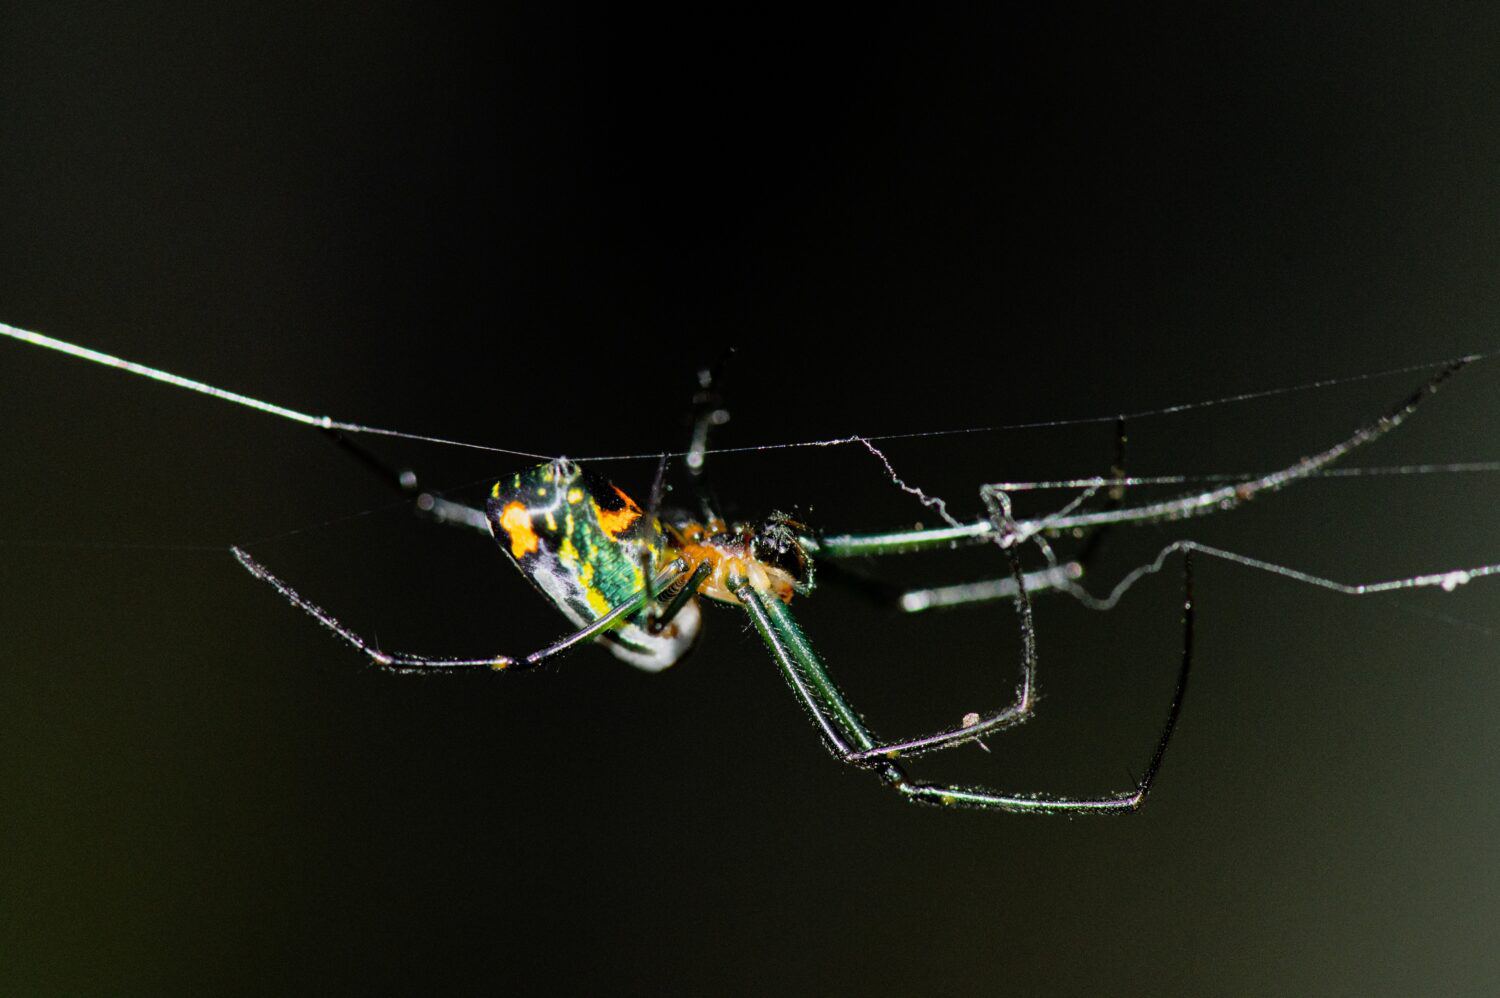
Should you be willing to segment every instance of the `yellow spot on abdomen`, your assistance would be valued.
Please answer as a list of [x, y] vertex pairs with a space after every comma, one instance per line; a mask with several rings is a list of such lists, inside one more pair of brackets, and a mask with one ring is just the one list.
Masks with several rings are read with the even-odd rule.
[[599, 590], [589, 587], [586, 591], [586, 598], [591, 608], [595, 610], [597, 616], [603, 616], [610, 612], [613, 608], [609, 602]]

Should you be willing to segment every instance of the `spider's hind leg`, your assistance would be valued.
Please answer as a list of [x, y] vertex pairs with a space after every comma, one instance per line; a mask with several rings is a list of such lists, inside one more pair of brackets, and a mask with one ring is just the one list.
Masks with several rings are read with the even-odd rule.
[[909, 802], [1027, 813], [1117, 814], [1133, 811], [1143, 803], [1158, 772], [1181, 711], [1192, 660], [1193, 618], [1191, 562], [1184, 560], [1184, 621], [1182, 661], [1167, 719], [1144, 773], [1133, 789], [1096, 798], [1076, 798], [1035, 794], [1010, 794], [991, 790], [910, 781], [895, 759], [975, 741], [985, 733], [1020, 722], [1031, 714], [1036, 660], [1034, 636], [1024, 584], [1020, 586], [1017, 602], [1022, 622], [1023, 646], [1023, 685], [1015, 704], [968, 725], [905, 742], [878, 744], [859, 716], [839, 691], [787, 608], [777, 599], [759, 593], [743, 579], [733, 587], [783, 675], [818, 727], [832, 753], [842, 761], [870, 769]]
[[[1181, 662], [1167, 717], [1152, 754], [1140, 778], [1132, 790], [1092, 799], [1033, 794], [1016, 795], [979, 788], [922, 783], [903, 783], [895, 787], [911, 802], [931, 805], [1037, 814], [1119, 814], [1133, 812], [1142, 806], [1156, 778], [1180, 716], [1193, 658], [1194, 616], [1191, 554], [1184, 561], [1183, 641]], [[955, 734], [966, 729], [955, 729]]]

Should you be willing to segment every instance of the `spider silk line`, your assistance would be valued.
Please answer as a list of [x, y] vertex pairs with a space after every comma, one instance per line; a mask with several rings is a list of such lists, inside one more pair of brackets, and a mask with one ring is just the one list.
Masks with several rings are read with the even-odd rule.
[[[875, 434], [854, 434], [835, 438], [709, 449], [704, 454], [740, 454], [863, 443], [1016, 431], [1086, 425], [1173, 415], [1200, 409], [1346, 385], [1420, 371], [1432, 370], [1459, 362], [1478, 362], [1500, 356], [1500, 351], [1486, 351], [1442, 361], [1413, 364], [1359, 374], [1319, 379], [1294, 385], [1233, 394], [1210, 399], [1179, 403], [1134, 412], [934, 430]], [[1, 336], [225, 401], [319, 429], [387, 437], [548, 461], [559, 456], [378, 427], [309, 414], [39, 333], [0, 323]], [[644, 460], [689, 456], [690, 451], [655, 451], [643, 453], [574, 457], [581, 462]]]
[[931, 495], [917, 487], [910, 485], [899, 476], [888, 457], [868, 439], [863, 437], [854, 439], [864, 446], [868, 452], [880, 461], [892, 483], [905, 492], [915, 496], [923, 506], [935, 510], [951, 527], [961, 527], [960, 522], [948, 512], [947, 503], [942, 498]]
[[475, 444], [467, 442], [386, 429], [334, 420], [327, 416], [316, 416], [264, 401], [68, 342], [0, 323], [0, 335], [167, 384], [321, 429], [378, 435], [458, 447], [471, 448], [543, 460], [554, 457], [549, 455]]
[[[1500, 355], [1500, 350], [1467, 354], [1432, 364], [1420, 363], [1361, 374], [1321, 379], [1285, 387], [1266, 389], [1130, 412], [948, 429], [881, 434], [857, 434], [827, 439], [710, 449], [704, 453], [730, 454], [817, 447], [827, 447], [858, 443], [867, 446], [873, 441], [881, 442], [972, 434], [1007, 432], [1131, 421], [1176, 414], [1201, 409], [1351, 384], [1414, 372], [1435, 370], [1453, 364], [1470, 364], [1488, 360]], [[687, 451], [610, 455], [597, 455], [575, 458], [581, 462], [625, 461], [687, 456]]]

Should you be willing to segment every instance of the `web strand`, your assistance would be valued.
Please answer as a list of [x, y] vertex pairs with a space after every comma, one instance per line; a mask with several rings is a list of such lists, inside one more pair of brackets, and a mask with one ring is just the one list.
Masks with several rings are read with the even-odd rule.
[[[1488, 351], [1448, 360], [1402, 366], [1352, 375], [1319, 379], [1299, 384], [1240, 393], [1138, 411], [1015, 423], [881, 434], [856, 434], [831, 438], [711, 449], [704, 452], [723, 455], [883, 442], [1066, 427], [1146, 419], [1303, 392], [1313, 391], [1422, 371], [1430, 371], [1457, 363], [1485, 361], [1500, 355], [1500, 351]], [[28, 330], [0, 323], [0, 335], [18, 341], [324, 430], [380, 436], [548, 461], [560, 456], [379, 427], [306, 413]], [[575, 456], [576, 461], [599, 463], [608, 461], [659, 460], [665, 455], [659, 450], [645, 453]], [[666, 451], [667, 458], [686, 458], [690, 451]]]
[[322, 429], [383, 436], [545, 460], [554, 456], [405, 432], [335, 420], [327, 416], [316, 416], [254, 398], [68, 342], [0, 323], [0, 335], [194, 392], [296, 422]]

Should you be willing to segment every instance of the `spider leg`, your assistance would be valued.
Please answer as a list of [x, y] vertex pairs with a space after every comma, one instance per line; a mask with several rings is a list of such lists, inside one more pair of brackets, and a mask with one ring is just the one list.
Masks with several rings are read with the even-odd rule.
[[[1119, 509], [1123, 503], [1126, 487], [1124, 483], [1126, 478], [1125, 457], [1127, 440], [1124, 416], [1118, 416], [1115, 425], [1115, 453], [1109, 476], [1112, 483], [1106, 493], [1106, 500], [1102, 508], [1111, 511]], [[1082, 573], [1087, 571], [1096, 561], [1113, 525], [1108, 524], [1095, 528], [1088, 536], [1074, 560]]]
[[[1304, 478], [1341, 459], [1352, 451], [1383, 436], [1401, 424], [1446, 381], [1469, 363], [1466, 359], [1446, 366], [1410, 395], [1376, 419], [1359, 427], [1354, 434], [1321, 452], [1280, 470], [1250, 481], [1235, 483], [1172, 500], [1043, 519], [1038, 528], [1047, 531], [1060, 531], [1125, 523], [1142, 524], [1181, 519], [1230, 510], [1264, 493], [1273, 492]], [[1028, 524], [1018, 524], [1023, 532], [1028, 529]]]
[[480, 509], [446, 499], [439, 495], [421, 488], [416, 473], [410, 468], [397, 468], [388, 464], [370, 450], [336, 429], [324, 429], [325, 434], [345, 453], [351, 456], [389, 486], [404, 496], [414, 500], [417, 511], [428, 519], [442, 524], [472, 528], [490, 535], [491, 529], [484, 512]]
[[[1011, 579], [1022, 638], [1022, 675], [1015, 701], [1010, 705], [985, 715], [968, 718], [962, 726], [907, 741], [887, 744], [867, 752], [892, 758], [896, 755], [913, 755], [944, 749], [976, 740], [984, 735], [1024, 722], [1032, 713], [1035, 694], [1037, 663], [1034, 625], [1030, 598], [1016, 545], [1001, 545], [1011, 567]], [[1001, 536], [1014, 531], [1009, 497], [1005, 492], [985, 492], [981, 493]]]
[[[717, 501], [706, 481], [705, 468], [709, 435], [713, 427], [728, 422], [729, 414], [723, 407], [715, 386], [726, 360], [735, 351], [731, 346], [711, 368], [698, 371], [698, 389], [693, 398], [693, 429], [685, 462], [706, 525], [719, 518]], [[687, 582], [663, 604], [658, 601], [648, 564], [643, 562], [642, 569], [645, 574], [648, 609], [644, 625], [651, 634], [659, 634], [696, 594], [699, 586], [711, 570], [709, 565], [700, 565]], [[645, 514], [653, 520], [658, 516], [666, 491], [665, 478], [669, 458], [663, 453], [658, 463]]]
[[[913, 613], [936, 609], [950, 609], [983, 602], [1014, 598], [1021, 591], [1014, 577], [1008, 576], [1002, 578], [950, 585], [901, 590], [895, 603], [901, 611]], [[1051, 591], [1071, 591], [1076, 588], [1074, 584], [1084, 573], [1084, 566], [1080, 560], [1071, 560], [1044, 568], [1023, 573], [1024, 588], [1030, 594]]]
[[711, 367], [698, 371], [698, 388], [693, 397], [693, 427], [685, 462], [705, 523], [722, 519], [718, 503], [706, 476], [706, 460], [710, 435], [713, 429], [728, 422], [730, 417], [724, 406], [719, 388], [727, 362], [736, 350], [730, 346]]
[[[642, 548], [639, 564], [641, 570], [646, 596], [645, 625], [650, 633], [658, 635], [672, 617], [663, 618], [653, 580], [651, 550]], [[662, 454], [659, 459], [651, 488], [645, 513], [648, 522], [656, 522], [665, 492], [665, 479], [669, 456]], [[680, 603], [674, 600], [671, 608], [673, 617], [682, 609]], [[696, 581], [691, 590], [696, 591]]]
[[[1020, 589], [1015, 578], [1008, 576], [996, 579], [932, 587], [899, 590], [895, 605], [904, 612], [913, 613], [933, 609], [949, 609], [1018, 596]], [[1050, 591], [1063, 591], [1078, 596], [1085, 592], [1075, 584], [1097, 558], [1103, 541], [1112, 528], [1104, 525], [1091, 532], [1082, 550], [1071, 560], [1064, 562], [1058, 559], [1045, 539], [1039, 534], [1029, 538], [1039, 547], [1047, 562], [1046, 568], [1023, 573], [1024, 588], [1031, 594]], [[1104, 508], [1115, 510], [1123, 499], [1125, 474], [1124, 461], [1126, 439], [1124, 417], [1117, 417], [1115, 455], [1110, 478], [1098, 480], [1066, 506], [1058, 515], [1063, 515], [1082, 505], [1105, 483], [1112, 481]], [[997, 490], [987, 485], [980, 493], [994, 514], [993, 502]]]
[[1500, 575], [1500, 562], [1459, 569], [1452, 569], [1366, 583], [1344, 583], [1296, 569], [1188, 540], [1180, 540], [1163, 547], [1151, 562], [1139, 566], [1124, 576], [1105, 597], [1096, 597], [1083, 593], [1079, 600], [1091, 608], [1105, 610], [1113, 608], [1130, 588], [1143, 578], [1161, 571], [1170, 556], [1180, 553], [1186, 558], [1196, 554], [1279, 576], [1342, 595], [1359, 596], [1409, 589], [1438, 588], [1451, 592], [1477, 579]]
[[[1025, 573], [1026, 587], [1030, 594], [1039, 591], [1032, 581], [1036, 575], [1052, 576], [1057, 588], [1067, 592], [1090, 609], [1107, 610], [1114, 608], [1128, 591], [1144, 577], [1160, 572], [1171, 555], [1193, 553], [1287, 578], [1297, 582], [1344, 595], [1370, 595], [1402, 589], [1439, 588], [1450, 591], [1478, 579], [1500, 574], [1500, 563], [1444, 570], [1364, 583], [1346, 583], [1283, 565], [1184, 539], [1170, 543], [1161, 549], [1153, 559], [1130, 570], [1104, 596], [1096, 596], [1073, 582], [1078, 576], [1065, 574], [1071, 563], [1061, 565], [1062, 575], [1055, 568]], [[946, 609], [1015, 596], [1017, 590], [1013, 577], [950, 586], [910, 590], [902, 595], [902, 608], [910, 613], [931, 609]]]
[[[1142, 577], [1159, 571], [1170, 554], [1197, 551], [1203, 555], [1270, 572], [1341, 593], [1358, 595], [1405, 587], [1452, 586], [1494, 573], [1494, 566], [1430, 573], [1387, 582], [1364, 584], [1345, 584], [1246, 556], [1182, 540], [1164, 547], [1151, 563], [1137, 567], [1123, 577], [1106, 596], [1098, 597], [1074, 582], [1083, 574], [1083, 559], [1096, 551], [1081, 553], [1076, 561], [1027, 574], [1027, 587], [1032, 593], [1043, 590], [1032, 582], [1033, 575], [1050, 575], [1051, 587], [1066, 592], [1085, 605], [1095, 609], [1110, 609]], [[1161, 510], [1190, 500], [1194, 508], [1183, 517], [1215, 512], [1214, 506], [1201, 504], [1199, 495], [1171, 502], [1147, 505], [1128, 510], [1073, 516], [1072, 504], [1059, 514], [1033, 521], [1014, 521], [1014, 527], [1007, 528], [992, 514], [988, 521], [1003, 535], [1036, 535], [1039, 523], [1046, 532], [1067, 528], [1079, 529], [1082, 520], [1092, 518], [1100, 532], [1122, 523], [1148, 523], [1172, 517], [1160, 515]], [[959, 585], [909, 590], [901, 595], [901, 608], [911, 613], [932, 608], [951, 608], [1015, 596], [1015, 580], [1007, 577]], [[1391, 429], [1444, 380], [1462, 366], [1461, 362], [1443, 370], [1414, 395], [1388, 412], [1386, 416], [1361, 429], [1374, 434], [1363, 439], [1352, 438], [1306, 461], [1317, 462], [1342, 447], [1346, 451]], [[1219, 497], [1223, 510], [1252, 498], [1264, 483], [1271, 483], [1265, 490], [1281, 487], [1295, 478], [1286, 477], [1290, 471], [1301, 469], [1301, 465], [1200, 495]], [[1003, 492], [1004, 486], [985, 485], [980, 492], [988, 505]], [[1118, 518], [1119, 513], [1143, 512], [1147, 515]], [[1118, 462], [1114, 470], [1116, 479], [1124, 473]]]
[[674, 594], [669, 588], [659, 596], [667, 601], [649, 618], [647, 626], [654, 633], [658, 633], [668, 625], [698, 592], [700, 586], [712, 571], [713, 567], [711, 563], [705, 560], [682, 582]]
[[[1192, 660], [1193, 616], [1191, 560], [1184, 565], [1184, 633], [1182, 661], [1166, 722], [1142, 777], [1131, 790], [1095, 798], [1074, 798], [1035, 794], [1011, 794], [990, 790], [911, 781], [894, 760], [901, 750], [900, 745], [878, 744], [837, 688], [786, 607], [777, 599], [760, 594], [742, 580], [735, 589], [754, 625], [786, 679], [820, 729], [829, 748], [842, 761], [872, 769], [909, 802], [1039, 814], [1056, 813], [1109, 814], [1129, 812], [1141, 807], [1156, 777], [1180, 715]], [[1029, 714], [1036, 662], [1034, 639], [1023, 587], [1017, 604], [1022, 608], [1025, 656], [1023, 689], [1017, 704], [1001, 714], [1013, 723]], [[964, 740], [973, 740], [976, 728], [991, 732], [1000, 726], [991, 719], [957, 730]]]
[[818, 726], [830, 751], [842, 761], [853, 762], [877, 743], [829, 676], [790, 612], [779, 599], [759, 593], [744, 579], [730, 580], [730, 586], [740, 601], [786, 680]]
[[1191, 554], [1184, 559], [1183, 643], [1181, 663], [1167, 717], [1151, 757], [1133, 790], [1093, 799], [1059, 797], [1041, 794], [1014, 795], [995, 792], [987, 789], [923, 783], [907, 783], [896, 788], [912, 802], [933, 805], [1036, 814], [1117, 814], [1133, 812], [1143, 804], [1155, 780], [1180, 717], [1193, 657], [1194, 617]]
[[[1448, 379], [1468, 364], [1466, 359], [1445, 366], [1413, 393], [1333, 446], [1272, 473], [1253, 479], [1164, 501], [1085, 512], [1061, 512], [1035, 519], [1016, 520], [1004, 531], [991, 517], [962, 525], [871, 534], [853, 534], [804, 539], [809, 552], [833, 558], [890, 554], [979, 543], [997, 538], [1007, 545], [1040, 534], [1120, 524], [1144, 524], [1192, 517], [1230, 510], [1252, 499], [1311, 476], [1360, 447], [1380, 438], [1401, 424]], [[981, 490], [982, 498], [1004, 490], [1002, 486], [987, 486]]]
[[[397, 673], [424, 673], [478, 668], [499, 671], [517, 671], [530, 668], [599, 634], [636, 613], [647, 602], [648, 590], [642, 589], [596, 620], [537, 651], [519, 658], [501, 654], [480, 658], [457, 658], [385, 652], [340, 622], [325, 610], [304, 597], [287, 583], [272, 573], [241, 548], [233, 547], [232, 552], [241, 565], [255, 577], [269, 584], [290, 603], [308, 614], [366, 656], [378, 667]], [[684, 565], [677, 560], [656, 576], [657, 589], [669, 584], [682, 573]]]

